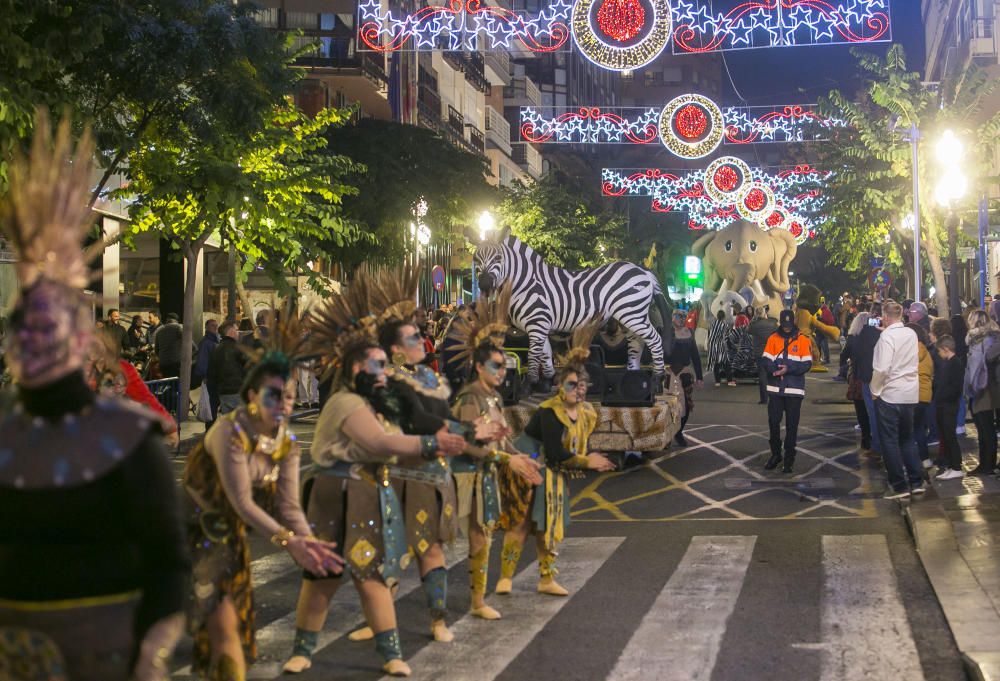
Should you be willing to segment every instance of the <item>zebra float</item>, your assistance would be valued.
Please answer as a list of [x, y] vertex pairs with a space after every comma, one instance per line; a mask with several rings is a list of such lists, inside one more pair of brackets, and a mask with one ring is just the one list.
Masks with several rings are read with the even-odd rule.
[[[598, 316], [604, 321], [614, 317], [626, 331], [628, 339], [628, 368], [639, 369], [643, 346], [649, 347], [656, 375], [662, 375], [664, 368], [664, 352], [669, 354], [672, 344], [671, 311], [659, 283], [652, 272], [636, 264], [620, 261], [594, 268], [575, 272], [547, 264], [535, 251], [504, 229], [497, 239], [479, 243], [474, 257], [479, 276], [479, 289], [486, 296], [508, 282], [512, 287], [510, 308], [511, 322], [526, 333], [529, 339], [528, 384], [541, 389], [547, 388], [554, 373], [549, 333], [554, 332], [568, 333]], [[656, 302], [664, 323], [663, 338], [650, 321], [649, 307]], [[539, 374], [545, 382], [539, 385]]]

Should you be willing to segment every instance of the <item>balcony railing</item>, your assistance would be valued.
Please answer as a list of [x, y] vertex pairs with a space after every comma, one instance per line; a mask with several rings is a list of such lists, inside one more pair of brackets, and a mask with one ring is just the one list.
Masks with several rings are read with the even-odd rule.
[[448, 124], [460, 135], [464, 137], [464, 115], [450, 105], [448, 107]]
[[305, 35], [294, 38], [293, 50], [309, 48], [300, 55], [296, 63], [301, 66], [336, 69], [360, 69], [363, 75], [381, 84], [388, 84], [388, 78], [384, 65], [384, 54], [369, 52], [357, 51], [354, 37], [334, 36], [331, 31], [304, 31]]
[[431, 87], [423, 82], [421, 82], [418, 91], [418, 99], [417, 104], [419, 120], [420, 124], [425, 127], [436, 130], [440, 127], [441, 115], [441, 100], [435, 89], [431, 89]]
[[973, 60], [984, 65], [997, 63], [998, 57], [997, 34], [997, 18], [980, 18], [971, 20], [969, 25], [970, 45], [969, 53]]
[[501, 84], [506, 85], [510, 83], [510, 58], [508, 52], [489, 52], [484, 55], [485, 67], [488, 74], [491, 70], [494, 74], [495, 79], [490, 79], [493, 85]]
[[541, 156], [537, 150], [525, 143], [516, 143], [512, 145], [512, 152], [511, 156], [512, 160], [526, 170], [536, 179], [541, 176], [542, 167]]
[[501, 113], [492, 107], [487, 105], [485, 114], [486, 141], [494, 147], [502, 151], [509, 156], [511, 153], [511, 130], [510, 125]]
[[466, 81], [475, 88], [481, 92], [488, 94], [490, 90], [490, 83], [485, 74], [485, 65], [483, 56], [478, 53], [472, 53], [467, 56], [464, 70]]
[[516, 102], [520, 105], [525, 105], [540, 106], [541, 102], [541, 93], [537, 86], [531, 79], [522, 77], [512, 79], [510, 87], [505, 90], [505, 99], [522, 100], [527, 100], [522, 102]]
[[463, 55], [461, 52], [447, 51], [443, 51], [442, 56], [443, 60], [455, 70], [462, 71], [464, 67], [465, 60]]
[[467, 123], [466, 127], [469, 132], [469, 142], [479, 155], [483, 155], [485, 152], [485, 139], [482, 131], [475, 126]]

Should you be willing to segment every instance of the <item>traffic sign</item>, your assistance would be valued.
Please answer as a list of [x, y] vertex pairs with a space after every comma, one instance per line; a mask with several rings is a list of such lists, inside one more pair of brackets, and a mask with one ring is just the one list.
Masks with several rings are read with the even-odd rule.
[[444, 268], [440, 265], [435, 265], [432, 269], [431, 275], [433, 287], [437, 291], [442, 291], [445, 286], [445, 281], [446, 277]]
[[876, 267], [871, 270], [869, 277], [869, 284], [871, 289], [886, 289], [890, 287], [892, 283], [892, 278], [890, 273], [885, 269], [881, 267]]
[[958, 259], [965, 261], [974, 259], [976, 257], [976, 253], [977, 249], [973, 246], [966, 246], [962, 247], [957, 247], [957, 255]]

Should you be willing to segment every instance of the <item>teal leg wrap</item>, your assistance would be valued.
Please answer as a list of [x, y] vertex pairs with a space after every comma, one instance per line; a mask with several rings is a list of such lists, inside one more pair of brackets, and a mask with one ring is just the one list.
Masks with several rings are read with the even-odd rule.
[[427, 600], [427, 604], [433, 620], [444, 620], [447, 610], [446, 602], [447, 596], [447, 572], [444, 567], [438, 567], [428, 572], [422, 579], [423, 589]]
[[398, 627], [390, 630], [377, 633], [374, 636], [376, 650], [383, 660], [387, 662], [394, 659], [402, 659], [401, 645]]
[[302, 656], [310, 659], [317, 646], [318, 632], [305, 630], [300, 628], [296, 628], [292, 652], [293, 656]]

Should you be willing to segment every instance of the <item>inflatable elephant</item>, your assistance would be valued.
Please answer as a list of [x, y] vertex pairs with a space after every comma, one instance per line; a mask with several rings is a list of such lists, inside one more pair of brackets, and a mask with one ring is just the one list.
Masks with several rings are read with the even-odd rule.
[[737, 220], [724, 229], [706, 233], [695, 241], [692, 248], [693, 254], [702, 258], [705, 281], [705, 297], [713, 299], [706, 305], [713, 318], [721, 308], [729, 314], [730, 303], [751, 304], [755, 307], [768, 306], [768, 315], [776, 319], [783, 308], [782, 296], [790, 288], [789, 267], [797, 252], [797, 245], [794, 238], [786, 229], [775, 229], [765, 232], [754, 223], [744, 220]]

